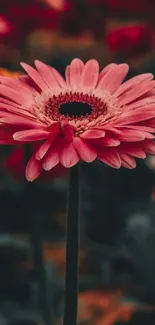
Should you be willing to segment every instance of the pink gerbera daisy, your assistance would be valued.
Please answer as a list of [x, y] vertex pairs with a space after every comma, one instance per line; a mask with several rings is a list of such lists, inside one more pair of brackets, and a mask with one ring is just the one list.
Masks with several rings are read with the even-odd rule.
[[39, 61], [35, 61], [36, 69], [24, 63], [22, 65], [28, 75], [24, 75], [16, 79], [5, 77], [0, 77], [0, 143], [5, 144], [41, 142], [38, 150], [33, 154], [26, 167], [26, 178], [31, 181], [37, 178], [40, 174], [42, 169], [49, 171], [60, 162], [64, 167], [69, 168], [76, 164], [81, 160], [87, 162], [91, 162], [98, 158], [103, 162], [115, 168], [119, 168], [122, 166], [128, 168], [135, 168], [136, 162], [134, 157], [145, 158], [147, 153], [151, 154], [155, 154], [155, 144], [153, 140], [154, 136], [151, 134], [155, 132], [155, 91], [154, 93], [155, 82], [152, 74], [142, 74], [122, 83], [128, 71], [128, 64], [110, 64], [99, 73], [99, 66], [96, 60], [89, 60], [85, 65], [80, 59], [74, 59], [66, 69], [66, 80], [54, 69]]

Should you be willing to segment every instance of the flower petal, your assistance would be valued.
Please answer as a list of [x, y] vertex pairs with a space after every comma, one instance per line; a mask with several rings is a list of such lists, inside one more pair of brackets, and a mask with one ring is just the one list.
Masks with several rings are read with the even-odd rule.
[[10, 116], [8, 113], [8, 116], [1, 118], [0, 119], [0, 123], [8, 124], [16, 126], [26, 127], [33, 128], [37, 128], [42, 126], [41, 123], [36, 122], [38, 121], [34, 121], [25, 117], [24, 117], [17, 115], [10, 114]]
[[115, 139], [112, 135], [106, 133], [106, 134], [102, 141], [102, 146], [107, 146], [111, 147], [120, 145], [120, 139], [119, 141], [116, 137]]
[[92, 59], [93, 60], [89, 60], [85, 65], [82, 72], [80, 85], [83, 91], [89, 91], [95, 89], [98, 80], [99, 74], [99, 66], [97, 61]]
[[80, 82], [80, 81], [82, 73], [84, 67], [84, 63], [79, 59], [76, 59], [72, 60], [72, 61], [70, 65], [70, 83], [73, 89], [77, 90]]
[[67, 119], [63, 116], [60, 118], [60, 123], [62, 130], [63, 133], [66, 140], [70, 142], [73, 140], [73, 128], [69, 123]]
[[56, 90], [60, 91], [60, 87], [58, 82], [53, 72], [53, 69], [52, 69], [45, 64], [38, 60], [35, 60], [35, 64], [39, 73], [47, 85], [51, 90]]
[[95, 160], [97, 156], [97, 152], [96, 149], [91, 146], [91, 144], [89, 144], [85, 141], [77, 137], [75, 137], [73, 141], [73, 145], [81, 159], [84, 161], [89, 163]]
[[99, 149], [97, 154], [97, 158], [106, 164], [114, 168], [115, 168], [119, 169], [121, 166], [121, 160], [118, 153], [114, 150], [113, 149], [109, 149], [103, 148], [104, 149]]
[[119, 148], [117, 149], [118, 153], [120, 153], [121, 155], [122, 152], [129, 155], [133, 156], [137, 158], [142, 158], [142, 159], [146, 158], [146, 154], [142, 147], [141, 143], [136, 144], [132, 144], [131, 142], [131, 144], [125, 143], [126, 144], [121, 144]]
[[136, 162], [134, 158], [124, 153], [121, 153], [120, 155], [121, 161], [121, 165], [126, 168], [130, 169], [134, 169], [136, 166]]
[[98, 82], [97, 86], [99, 86], [104, 76], [111, 70], [118, 65], [114, 63], [112, 63], [108, 65], [100, 72], [98, 80]]
[[[1, 95], [7, 98], [16, 103], [21, 105], [30, 104], [32, 103], [32, 97], [27, 95], [27, 93], [22, 92], [18, 91], [21, 89], [18, 90], [8, 87], [4, 85], [0, 84], [0, 95]], [[11, 105], [11, 102], [10, 103]]]
[[26, 176], [27, 180], [32, 182], [34, 180], [40, 175], [42, 170], [40, 162], [39, 162], [35, 159], [35, 155], [33, 155], [30, 159], [26, 167]]
[[155, 81], [144, 81], [140, 83], [139, 83], [134, 87], [130, 90], [124, 93], [118, 98], [117, 103], [122, 106], [127, 104], [130, 103], [154, 88], [155, 84]]
[[104, 130], [92, 128], [93, 129], [90, 129], [84, 132], [80, 135], [81, 138], [86, 139], [90, 139], [103, 138], [105, 136], [105, 132]]
[[70, 81], [70, 66], [67, 66], [65, 71], [66, 83], [68, 87], [69, 85], [69, 88], [71, 84]]
[[[114, 129], [113, 130], [113, 131], [118, 140], [128, 142], [135, 142], [140, 141], [145, 139], [145, 132], [137, 130], [133, 130], [122, 128], [120, 129], [122, 130]], [[111, 128], [110, 131], [112, 130]]]
[[149, 154], [155, 154], [155, 141], [151, 140], [147, 140], [143, 141], [142, 145], [145, 152]]
[[36, 156], [35, 156], [37, 160], [39, 160], [43, 159], [43, 158], [51, 146], [54, 142], [57, 136], [57, 134], [55, 133], [51, 134], [50, 135], [47, 139], [40, 147], [36, 153]]
[[77, 152], [73, 146], [73, 144], [71, 143], [66, 142], [66, 143], [64, 142], [61, 147], [60, 154], [60, 161], [63, 166], [67, 168], [69, 168], [75, 165], [79, 162], [80, 159], [77, 153]]
[[48, 88], [45, 82], [37, 71], [33, 68], [27, 64], [25, 63], [21, 63], [21, 65], [23, 68], [28, 74], [34, 82], [38, 85], [41, 90], [46, 91], [48, 90]]
[[127, 64], [121, 64], [117, 65], [111, 69], [109, 71], [103, 78], [101, 82], [98, 85], [96, 91], [97, 89], [97, 93], [107, 92], [111, 94], [113, 94], [119, 87], [123, 81], [128, 72], [129, 68]]
[[49, 135], [50, 133], [46, 131], [39, 129], [41, 130], [37, 129], [38, 130], [32, 129], [33, 130], [29, 129], [31, 130], [26, 130], [15, 132], [13, 135], [13, 139], [17, 141], [22, 141], [26, 142], [26, 141], [30, 142], [35, 141], [46, 139]]
[[149, 73], [144, 73], [146, 74], [142, 74], [134, 77], [130, 79], [123, 83], [115, 93], [115, 94], [117, 97], [124, 93], [126, 91], [134, 87], [136, 87], [134, 86], [140, 83], [140, 82], [148, 80], [152, 80], [153, 78], [153, 74]]
[[43, 161], [42, 165], [45, 170], [48, 171], [55, 167], [59, 162], [59, 143], [56, 141], [50, 148], [47, 152], [43, 159]]

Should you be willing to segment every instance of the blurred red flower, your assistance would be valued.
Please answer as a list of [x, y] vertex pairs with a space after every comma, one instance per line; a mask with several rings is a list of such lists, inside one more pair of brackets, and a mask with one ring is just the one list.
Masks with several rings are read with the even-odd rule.
[[134, 25], [129, 25], [117, 28], [113, 30], [109, 31], [109, 32], [105, 38], [105, 41], [109, 48], [113, 51], [128, 55], [132, 55], [144, 53], [149, 50], [151, 49], [152, 43], [152, 30], [147, 25], [143, 24], [136, 24]]

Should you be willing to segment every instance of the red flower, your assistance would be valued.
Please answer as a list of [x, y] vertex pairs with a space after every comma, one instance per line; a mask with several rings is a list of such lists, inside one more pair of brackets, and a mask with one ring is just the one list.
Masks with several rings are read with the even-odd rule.
[[128, 55], [139, 54], [143, 53], [146, 51], [150, 50], [152, 41], [152, 32], [149, 27], [143, 24], [139, 25], [131, 25], [117, 28], [117, 29], [110, 31], [107, 35], [105, 39], [105, 41], [110, 49], [117, 52]]
[[66, 82], [55, 69], [48, 66], [39, 61], [35, 61], [36, 70], [23, 62], [22, 66], [29, 75], [18, 78], [18, 80], [5, 77], [0, 77], [0, 144], [15, 144], [42, 142], [39, 148], [32, 156], [26, 168], [26, 176], [28, 180], [33, 180], [38, 177], [43, 169], [49, 171], [59, 163], [65, 167], [69, 168], [78, 163], [79, 159], [88, 162], [92, 162], [97, 158], [109, 165], [115, 168], [119, 168], [123, 166], [127, 168], [133, 168], [137, 165], [134, 157], [145, 158], [147, 153], [155, 153], [155, 144], [153, 140], [154, 136], [151, 134], [155, 132], [155, 82], [152, 74], [142, 74], [127, 81], [121, 85], [128, 71], [128, 64], [122, 64], [118, 65], [113, 63], [105, 67], [99, 74], [99, 66], [96, 60], [91, 60], [84, 64], [80, 59], [74, 59], [66, 69]]

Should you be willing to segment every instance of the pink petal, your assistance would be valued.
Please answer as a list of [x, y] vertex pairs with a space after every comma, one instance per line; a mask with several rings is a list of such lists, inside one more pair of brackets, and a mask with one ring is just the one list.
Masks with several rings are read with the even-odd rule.
[[142, 145], [145, 152], [149, 154], [155, 154], [155, 141], [151, 140], [147, 140], [143, 141]]
[[98, 80], [99, 74], [99, 66], [97, 61], [92, 59], [93, 60], [90, 60], [86, 63], [82, 72], [80, 85], [83, 90], [84, 91], [88, 91], [93, 90], [96, 86]]
[[136, 123], [142, 121], [146, 121], [144, 120], [150, 119], [154, 117], [155, 117], [154, 106], [154, 104], [152, 107], [148, 107], [141, 109], [140, 108], [133, 111], [122, 114], [122, 117], [118, 117], [118, 119], [114, 122], [118, 121], [120, 125], [123, 124], [129, 124]]
[[76, 90], [77, 89], [80, 82], [81, 77], [83, 69], [84, 69], [84, 63], [79, 59], [75, 59], [71, 62], [70, 67], [70, 83], [73, 88], [74, 89]]
[[113, 131], [116, 136], [118, 140], [128, 142], [135, 142], [140, 141], [145, 139], [145, 133], [143, 131], [133, 130], [122, 128], [121, 130], [115, 129], [113, 129]]
[[105, 91], [110, 92], [108, 93], [112, 94], [116, 91], [123, 81], [128, 72], [129, 68], [127, 64], [120, 64], [109, 70], [109, 71], [103, 78], [97, 87], [97, 93], [99, 92], [101, 93]]
[[122, 153], [120, 155], [121, 161], [121, 165], [126, 168], [130, 169], [134, 169], [136, 166], [136, 162], [134, 158], [130, 156], [126, 155], [128, 154]]
[[8, 87], [4, 85], [0, 84], [0, 94], [5, 97], [11, 100], [12, 101], [17, 102], [15, 103], [23, 105], [32, 103], [32, 98], [27, 95], [27, 93], [21, 92], [20, 93], [20, 89], [18, 90]]
[[103, 130], [95, 129], [91, 128], [93, 129], [90, 129], [84, 132], [80, 135], [81, 138], [86, 139], [92, 139], [101, 138], [105, 136], [105, 131]]
[[34, 89], [35, 88], [33, 88], [29, 86], [25, 83], [24, 83], [19, 79], [12, 78], [10, 77], [6, 77], [0, 76], [0, 83], [2, 83], [2, 84], [7, 86], [8, 87], [15, 89], [20, 89], [20, 94], [22, 91], [25, 95], [27, 92], [27, 96], [31, 96], [31, 97], [36, 93]]
[[56, 141], [50, 148], [45, 155], [43, 159], [43, 161], [42, 165], [45, 170], [48, 171], [55, 167], [59, 162], [59, 143]]
[[63, 133], [65, 138], [66, 138], [67, 141], [71, 142], [73, 139], [73, 128], [69, 123], [67, 119], [63, 116], [62, 116], [60, 120], [60, 123], [62, 130]]
[[39, 160], [43, 159], [43, 158], [51, 146], [54, 142], [57, 136], [57, 134], [55, 133], [51, 134], [50, 135], [47, 139], [40, 147], [36, 153], [36, 159]]
[[100, 83], [105, 75], [115, 67], [118, 65], [114, 63], [112, 63], [108, 65], [100, 72], [99, 76], [98, 81], [97, 87], [98, 85], [99, 87]]
[[91, 146], [91, 144], [89, 144], [85, 141], [77, 137], [75, 137], [73, 143], [73, 145], [81, 159], [84, 161], [89, 163], [95, 160], [97, 156], [97, 152], [96, 149]]
[[67, 86], [68, 86], [72, 85], [70, 83], [70, 66], [67, 66], [65, 72], [66, 82]]
[[139, 84], [138, 84], [130, 90], [121, 95], [117, 101], [118, 104], [122, 106], [132, 102], [133, 101], [137, 99], [141, 96], [145, 94], [147, 92], [151, 90], [155, 85], [155, 81], [144, 81]]
[[152, 80], [153, 78], [153, 74], [149, 73], [145, 73], [147, 74], [142, 74], [134, 77], [128, 80], [121, 85], [115, 94], [118, 97], [119, 96], [126, 91], [130, 89], [136, 87], [134, 86], [143, 81], [149, 80]]
[[77, 152], [73, 146], [73, 145], [74, 144], [70, 143], [67, 142], [63, 144], [60, 151], [60, 161], [63, 166], [67, 168], [69, 168], [75, 165], [79, 162], [80, 159], [77, 153]]
[[102, 145], [105, 146], [103, 145], [108, 146], [110, 146], [111, 147], [120, 145], [120, 140], [118, 140], [118, 139], [113, 137], [109, 134], [105, 134], [107, 135], [104, 137]]
[[59, 84], [60, 87], [65, 88], [66, 88], [66, 83], [64, 79], [60, 74], [55, 68], [52, 68], [53, 72], [54, 75], [56, 79]]
[[118, 168], [117, 169], [121, 167], [121, 160], [118, 154], [115, 150], [111, 149], [110, 149], [102, 148], [104, 149], [99, 149], [97, 156], [97, 158], [106, 164], [114, 168]]
[[35, 159], [35, 155], [33, 155], [30, 159], [26, 167], [26, 176], [27, 180], [32, 182], [33, 181], [37, 178], [38, 178], [41, 173], [42, 170], [40, 162], [39, 162]]
[[23, 68], [28, 74], [37, 85], [39, 86], [41, 90], [46, 91], [48, 90], [48, 88], [45, 82], [41, 77], [39, 73], [33, 68], [27, 64], [25, 63], [21, 63], [21, 65]]
[[130, 144], [121, 144], [120, 149], [119, 151], [119, 147], [118, 149], [118, 153], [120, 152], [120, 155], [123, 151], [123, 153], [128, 154], [135, 157], [144, 159], [145, 157], [146, 159], [146, 155], [144, 151], [140, 146], [140, 142], [138, 145]]
[[42, 140], [47, 138], [48, 137], [50, 133], [46, 131], [39, 129], [41, 130], [37, 129], [38, 130], [33, 129], [31, 130], [27, 130], [15, 132], [13, 135], [13, 139], [17, 141], [25, 141], [23, 142], [27, 141], [29, 142]]
[[38, 60], [35, 60], [35, 64], [39, 73], [43, 79], [46, 83], [48, 87], [53, 89], [53, 90], [55, 89], [60, 91], [60, 87], [58, 82], [53, 72], [53, 69], [52, 69], [45, 64]]
[[41, 91], [41, 88], [32, 80], [30, 76], [25, 74], [26, 75], [22, 75], [17, 78], [25, 85], [26, 85], [34, 90], [38, 93], [42, 92]]
[[10, 114], [10, 116], [8, 113], [8, 116], [1, 118], [0, 117], [0, 122], [6, 124], [14, 125], [23, 127], [36, 128], [41, 127], [42, 125], [36, 121], [30, 120], [32, 119], [27, 119], [26, 117], [22, 117], [17, 115]]
[[132, 110], [141, 108], [142, 109], [146, 108], [148, 105], [149, 107], [154, 104], [155, 104], [155, 96], [153, 96], [147, 97], [147, 92], [146, 95], [145, 93], [146, 97], [142, 99], [138, 99], [138, 100], [132, 103], [127, 105], [126, 108], [128, 110]]

